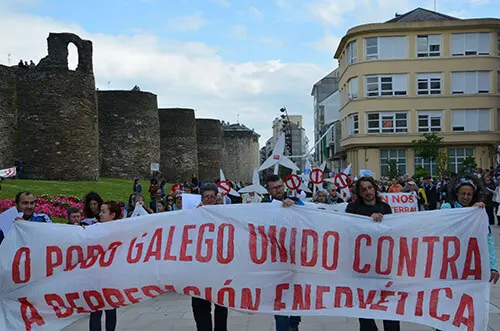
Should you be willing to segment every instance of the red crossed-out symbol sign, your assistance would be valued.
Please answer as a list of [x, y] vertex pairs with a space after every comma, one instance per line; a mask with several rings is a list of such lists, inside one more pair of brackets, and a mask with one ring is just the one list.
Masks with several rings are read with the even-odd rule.
[[295, 174], [291, 174], [285, 177], [285, 184], [289, 190], [296, 190], [300, 187], [301, 183], [301, 180], [299, 176]]
[[340, 173], [336, 175], [334, 180], [335, 184], [338, 188], [343, 189], [348, 187], [350, 183], [350, 178], [347, 174], [343, 173]]
[[231, 186], [229, 182], [225, 180], [221, 181], [220, 180], [217, 184], [217, 187], [221, 189], [221, 190], [225, 192], [222, 194], [227, 195], [231, 190]]
[[318, 185], [322, 183], [324, 180], [325, 176], [324, 171], [323, 171], [320, 169], [313, 169], [310, 174], [310, 181], [314, 184]]

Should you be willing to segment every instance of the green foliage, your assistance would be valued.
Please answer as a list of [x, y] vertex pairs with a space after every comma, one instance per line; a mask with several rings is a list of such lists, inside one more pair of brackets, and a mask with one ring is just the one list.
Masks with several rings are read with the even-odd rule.
[[402, 175], [399, 170], [396, 160], [389, 159], [387, 162], [389, 168], [388, 173], [389, 178], [397, 178], [401, 176], [403, 176]]
[[417, 181], [417, 184], [419, 184], [420, 178], [430, 174], [425, 168], [418, 166], [415, 170], [413, 178]]
[[[38, 196], [44, 195], [53, 196], [59, 195], [64, 196], [73, 196], [81, 198], [90, 191], [94, 191], [100, 194], [104, 200], [127, 201], [129, 196], [132, 192], [133, 181], [121, 179], [103, 179], [97, 182], [55, 181], [27, 180], [14, 180], [8, 179], [1, 182], [0, 198], [14, 198], [18, 191], [29, 191]], [[149, 184], [147, 180], [142, 180], [142, 193], [147, 200], [149, 196], [148, 192]], [[171, 186], [167, 184], [166, 191], [170, 190]]]
[[440, 177], [442, 173], [448, 173], [447, 168], [448, 170], [448, 152], [446, 148], [441, 148], [438, 153], [437, 160], [437, 166], [438, 174]]
[[443, 137], [440, 137], [434, 132], [430, 133], [423, 133], [423, 139], [419, 140], [412, 140], [412, 146], [415, 151], [415, 154], [420, 157], [433, 160], [438, 158], [440, 148], [441, 148]]
[[292, 170], [288, 168], [284, 167], [281, 165], [279, 165], [279, 175], [283, 180], [289, 175], [292, 173]]
[[465, 158], [462, 164], [462, 166], [460, 170], [460, 175], [468, 175], [473, 173], [477, 167], [477, 164], [474, 157], [473, 156], [469, 156]]

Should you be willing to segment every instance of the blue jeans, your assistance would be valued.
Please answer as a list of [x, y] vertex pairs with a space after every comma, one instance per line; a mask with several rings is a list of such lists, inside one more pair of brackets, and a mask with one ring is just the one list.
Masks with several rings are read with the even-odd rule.
[[275, 315], [276, 329], [276, 331], [290, 331], [291, 328], [298, 329], [299, 324], [301, 320], [301, 316], [289, 316]]

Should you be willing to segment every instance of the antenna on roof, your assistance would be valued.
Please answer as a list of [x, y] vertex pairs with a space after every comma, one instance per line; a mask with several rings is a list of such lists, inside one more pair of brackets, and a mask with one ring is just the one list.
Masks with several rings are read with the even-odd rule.
[[437, 4], [437, 0], [434, 0], [434, 10], [436, 13], [437, 8], [436, 10]]

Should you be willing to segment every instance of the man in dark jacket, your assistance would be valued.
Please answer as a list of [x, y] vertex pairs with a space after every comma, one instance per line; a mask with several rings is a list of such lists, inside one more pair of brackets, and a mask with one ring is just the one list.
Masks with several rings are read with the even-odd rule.
[[[278, 175], [271, 175], [266, 178], [266, 186], [269, 196], [266, 196], [261, 202], [272, 202], [273, 200], [282, 201], [283, 207], [289, 207], [295, 205], [305, 205], [299, 198], [286, 196], [284, 183]], [[301, 320], [301, 316], [291, 316], [275, 315], [276, 331], [298, 331], [298, 327]]]
[[424, 189], [426, 196], [427, 201], [427, 205], [425, 206], [426, 210], [433, 210], [437, 209], [437, 205], [438, 195], [437, 188], [431, 180], [431, 176], [427, 175], [428, 176], [424, 176], [423, 181], [422, 188]]
[[[362, 177], [356, 182], [355, 191], [358, 197], [357, 200], [349, 204], [346, 209], [346, 212], [354, 214], [368, 216], [377, 222], [381, 222], [385, 214], [392, 214], [392, 209], [388, 204], [382, 201], [378, 194], [378, 188], [374, 179], [370, 177]], [[372, 319], [359, 318], [360, 326], [360, 331], [378, 331], [375, 321]], [[385, 331], [400, 331], [400, 325], [399, 321], [384, 320], [383, 322]]]

